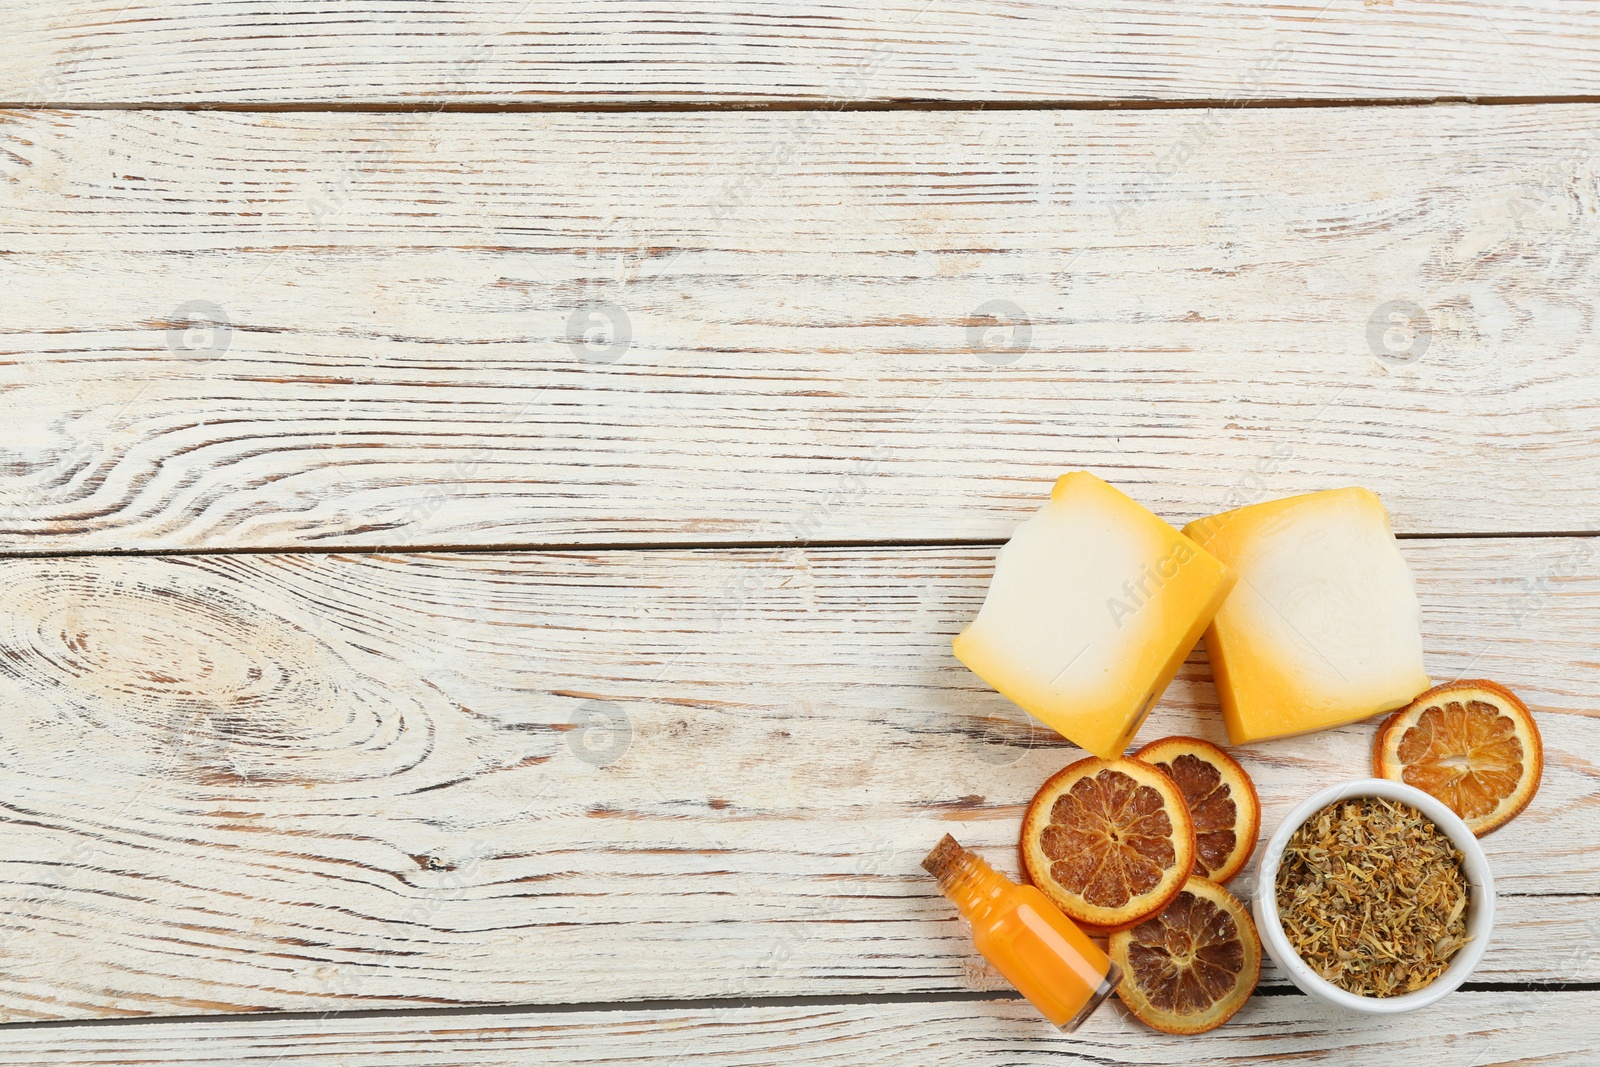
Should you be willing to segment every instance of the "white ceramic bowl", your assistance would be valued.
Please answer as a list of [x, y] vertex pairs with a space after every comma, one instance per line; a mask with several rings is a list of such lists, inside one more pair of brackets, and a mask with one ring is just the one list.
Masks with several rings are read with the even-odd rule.
[[[1430, 1005], [1458, 987], [1478, 964], [1488, 945], [1495, 905], [1492, 874], [1480, 843], [1457, 815], [1435, 798], [1412, 786], [1386, 779], [1370, 778], [1348, 782], [1319, 791], [1298, 805], [1272, 835], [1260, 857], [1252, 911], [1266, 951], [1297, 987], [1315, 999], [1356, 1011], [1381, 1014], [1401, 1013]], [[1395, 997], [1379, 998], [1357, 995], [1335, 986], [1315, 973], [1291, 947], [1283, 930], [1276, 902], [1276, 880], [1283, 852], [1291, 835], [1316, 812], [1338, 800], [1361, 796], [1378, 796], [1404, 802], [1418, 809], [1449, 837], [1462, 854], [1464, 871], [1471, 887], [1466, 916], [1469, 941], [1456, 953], [1446, 970], [1425, 988]]]

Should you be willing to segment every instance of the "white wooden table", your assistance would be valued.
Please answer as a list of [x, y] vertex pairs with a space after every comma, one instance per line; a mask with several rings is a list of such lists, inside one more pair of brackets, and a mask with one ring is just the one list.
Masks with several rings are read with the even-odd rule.
[[[246, 0], [6, 0], [0, 114], [0, 1020], [5, 1064], [518, 1065], [581, 1063], [1371, 1063], [1600, 1063], [1600, 663], [1600, 2], [1305, 1], [1263, 7], [1156, 0], [825, 5]], [[1316, 1008], [1269, 966], [1256, 999], [1207, 1037], [1169, 1040], [1109, 1008], [1071, 1039], [1054, 1034], [976, 956], [917, 860], [948, 829], [1010, 871], [1020, 810], [1045, 776], [1079, 754], [967, 674], [947, 645], [982, 600], [996, 547], [1064, 470], [1099, 472], [1175, 524], [1242, 502], [1356, 483], [1384, 497], [1420, 586], [1430, 673], [1500, 679], [1535, 707], [1548, 748], [1544, 786], [1527, 813], [1485, 841], [1501, 888], [1500, 926], [1474, 980], [1431, 1010], [1383, 1022]], [[1236, 750], [1259, 784], [1268, 827], [1311, 790], [1364, 770], [1372, 724]], [[1222, 735], [1208, 665], [1197, 651], [1141, 735]]]

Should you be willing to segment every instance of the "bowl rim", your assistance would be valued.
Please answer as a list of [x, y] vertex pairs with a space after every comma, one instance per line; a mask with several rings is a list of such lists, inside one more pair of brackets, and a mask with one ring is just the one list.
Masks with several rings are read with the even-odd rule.
[[[1487, 948], [1495, 909], [1494, 881], [1482, 845], [1461, 818], [1435, 797], [1402, 782], [1380, 778], [1361, 778], [1339, 783], [1315, 792], [1295, 807], [1272, 834], [1258, 861], [1253, 910], [1259, 931], [1272, 958], [1284, 969], [1293, 983], [1307, 994], [1356, 1011], [1393, 1015], [1430, 1005], [1459, 987], [1476, 967]], [[1337, 801], [1357, 796], [1377, 796], [1406, 802], [1427, 816], [1462, 851], [1464, 872], [1470, 885], [1467, 929], [1471, 939], [1460, 949], [1444, 972], [1423, 989], [1395, 997], [1379, 998], [1350, 993], [1321, 977], [1293, 950], [1284, 934], [1276, 900], [1276, 878], [1287, 839], [1316, 812]]]

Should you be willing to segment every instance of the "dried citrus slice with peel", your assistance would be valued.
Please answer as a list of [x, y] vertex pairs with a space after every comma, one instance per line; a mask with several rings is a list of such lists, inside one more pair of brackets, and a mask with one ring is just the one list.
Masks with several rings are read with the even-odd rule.
[[1434, 687], [1388, 718], [1377, 735], [1374, 753], [1375, 774], [1418, 787], [1446, 804], [1478, 837], [1495, 830], [1523, 811], [1536, 792], [1543, 774], [1542, 743], [1536, 724], [1524, 703], [1504, 687], [1488, 680], [1464, 680]]
[[1183, 795], [1196, 833], [1197, 852], [1194, 874], [1220, 884], [1228, 882], [1246, 865], [1256, 845], [1260, 824], [1260, 802], [1252, 781], [1242, 767], [1215, 744], [1195, 737], [1174, 736], [1154, 741], [1135, 752], [1133, 757], [1156, 767], [1174, 781]]
[[1047, 780], [1030, 803], [1023, 821], [1021, 841], [1022, 861], [1033, 883], [1062, 910], [1090, 932], [1103, 934], [1132, 925], [1161, 910], [1179, 891], [1192, 871], [1196, 851], [1193, 827], [1181, 792], [1167, 776], [1140, 760], [1089, 757], [1072, 764]]
[[1153, 1028], [1171, 1034], [1197, 1034], [1213, 1029], [1230, 1019], [1253, 993], [1259, 979], [1262, 949], [1255, 925], [1245, 906], [1223, 887], [1206, 879], [1191, 877], [1174, 899], [1160, 914], [1110, 937], [1108, 954], [1122, 972], [1117, 995], [1135, 1016]]

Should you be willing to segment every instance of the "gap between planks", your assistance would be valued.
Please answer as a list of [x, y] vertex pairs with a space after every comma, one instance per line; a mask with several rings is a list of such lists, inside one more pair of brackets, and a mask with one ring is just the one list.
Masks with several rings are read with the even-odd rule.
[[[1023, 995], [1013, 990], [974, 990], [917, 993], [829, 994], [731, 998], [662, 998], [630, 1001], [484, 1005], [425, 1008], [361, 1009], [343, 1011], [257, 1012], [186, 1016], [154, 1015], [135, 1017], [67, 1020], [59, 1019], [0, 1024], [0, 1031], [80, 1029], [94, 1027], [125, 1027], [170, 1024], [198, 1025], [249, 1022], [318, 1022], [328, 1020], [443, 1018], [492, 1015], [508, 1016], [655, 1011], [728, 1011], [779, 1008], [1020, 1001]], [[1600, 991], [1600, 982], [1468, 982], [1457, 989], [1463, 993], [1528, 993], [1551, 994]], [[1306, 997], [1301, 990], [1288, 985], [1258, 987], [1253, 997]]]
[[893, 100], [835, 100], [824, 97], [799, 100], [762, 101], [737, 98], [709, 98], [609, 102], [504, 101], [345, 102], [330, 100], [277, 103], [246, 102], [60, 101], [0, 101], [0, 111], [210, 111], [243, 113], [456, 114], [507, 113], [601, 113], [738, 111], [773, 112], [1023, 111], [1268, 110], [1311, 108], [1474, 106], [1528, 106], [1600, 103], [1600, 94], [1562, 94], [1483, 97], [1458, 96], [1305, 98], [1301, 97], [1243, 99], [1213, 98], [1190, 100], [1094, 100], [1068, 99], [949, 100], [912, 98]]
[[[0, 558], [54, 559], [79, 558], [251, 556], [284, 555], [337, 555], [360, 556], [456, 554], [639, 552], [860, 549], [999, 548], [1007, 544], [1007, 538], [972, 538], [880, 539], [861, 539], [618, 542], [510, 542], [494, 544], [453, 543], [380, 545], [376, 546], [298, 545], [188, 548], [41, 550], [0, 549]], [[1600, 537], [1600, 530], [1564, 530], [1560, 531], [1466, 532], [1395, 532], [1396, 540], [1550, 539], [1580, 539]]]

